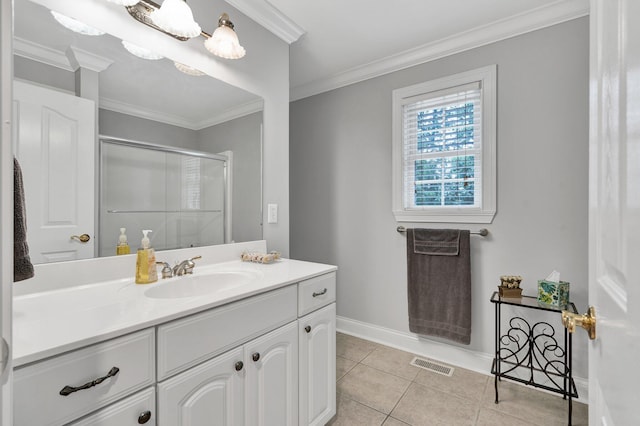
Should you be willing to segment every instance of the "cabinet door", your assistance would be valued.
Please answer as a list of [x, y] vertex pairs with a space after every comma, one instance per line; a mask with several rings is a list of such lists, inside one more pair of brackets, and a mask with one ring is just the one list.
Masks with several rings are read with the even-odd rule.
[[295, 321], [250, 342], [245, 345], [245, 355], [247, 371], [246, 394], [246, 424], [253, 426], [261, 425], [266, 426], [294, 426], [298, 424], [298, 339], [297, 322]]
[[336, 414], [336, 306], [333, 302], [331, 305], [303, 317], [299, 319], [299, 345], [300, 357], [299, 380], [299, 425], [324, 425]]
[[239, 347], [165, 381], [158, 385], [158, 426], [199, 426], [203, 425], [232, 426], [244, 424], [244, 401], [245, 367], [243, 361], [243, 349]]

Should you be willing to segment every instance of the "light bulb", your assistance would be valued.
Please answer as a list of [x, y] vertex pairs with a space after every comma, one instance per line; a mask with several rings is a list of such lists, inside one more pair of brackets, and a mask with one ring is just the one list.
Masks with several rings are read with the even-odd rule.
[[159, 9], [151, 12], [149, 16], [153, 23], [163, 30], [171, 34], [182, 37], [193, 38], [201, 34], [201, 27], [193, 20], [193, 13], [184, 0], [165, 0]]
[[58, 22], [62, 25], [68, 29], [73, 31], [84, 35], [97, 36], [105, 34], [106, 33], [67, 16], [51, 10], [51, 13], [56, 20]]
[[159, 55], [148, 49], [139, 46], [129, 42], [123, 40], [122, 43], [126, 50], [132, 54], [140, 58], [150, 60], [158, 60], [163, 58], [163, 56]]

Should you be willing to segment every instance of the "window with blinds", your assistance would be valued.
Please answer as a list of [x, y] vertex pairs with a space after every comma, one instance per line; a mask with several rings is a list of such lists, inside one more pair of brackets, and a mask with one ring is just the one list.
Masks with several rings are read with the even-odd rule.
[[[487, 222], [487, 216], [491, 220], [495, 211], [495, 95], [486, 91], [495, 92], [495, 65], [493, 71], [493, 81], [487, 81], [487, 69], [482, 69], [483, 73], [470, 72], [394, 91], [394, 213], [399, 221]], [[485, 180], [493, 183], [493, 190], [487, 186]], [[493, 167], [493, 171], [484, 169]]]
[[202, 182], [201, 175], [202, 163], [200, 158], [194, 157], [182, 156], [182, 171], [181, 175], [182, 181], [182, 209], [187, 210], [197, 210], [201, 209], [201, 204]]

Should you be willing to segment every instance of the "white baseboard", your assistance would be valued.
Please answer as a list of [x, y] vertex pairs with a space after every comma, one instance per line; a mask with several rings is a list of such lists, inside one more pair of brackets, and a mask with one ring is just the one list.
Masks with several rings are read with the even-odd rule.
[[[355, 336], [401, 350], [483, 374], [490, 375], [493, 358], [493, 354], [474, 351], [424, 338], [412, 333], [403, 332], [343, 317], [337, 315], [337, 323], [336, 327], [339, 332]], [[588, 379], [574, 377], [575, 382], [580, 402], [588, 404]]]

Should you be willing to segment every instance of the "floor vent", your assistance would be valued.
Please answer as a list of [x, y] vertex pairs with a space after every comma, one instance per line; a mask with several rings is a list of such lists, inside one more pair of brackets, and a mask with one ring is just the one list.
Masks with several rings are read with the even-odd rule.
[[415, 357], [409, 364], [421, 368], [443, 375], [450, 377], [453, 376], [454, 368], [431, 360]]

